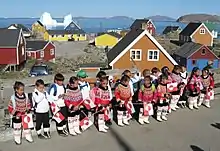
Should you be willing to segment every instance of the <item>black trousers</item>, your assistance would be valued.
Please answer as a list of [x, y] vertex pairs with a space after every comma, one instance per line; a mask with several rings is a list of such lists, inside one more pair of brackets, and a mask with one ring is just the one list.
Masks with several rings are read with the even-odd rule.
[[14, 128], [13, 125], [13, 123], [22, 123], [22, 120], [20, 116], [19, 118], [13, 117], [12, 120], [12, 128]]
[[78, 110], [74, 112], [68, 112], [68, 117], [73, 117], [77, 115], [80, 115], [82, 113], [80, 112], [82, 111]]
[[45, 112], [47, 113], [36, 113], [36, 131], [41, 130], [41, 127], [43, 123], [43, 128], [49, 128], [50, 127], [49, 118], [49, 112]]
[[56, 121], [56, 127], [62, 127], [67, 124], [67, 121], [68, 113], [66, 105], [65, 107], [61, 107], [60, 110], [60, 112], [65, 118], [62, 122], [58, 123]]

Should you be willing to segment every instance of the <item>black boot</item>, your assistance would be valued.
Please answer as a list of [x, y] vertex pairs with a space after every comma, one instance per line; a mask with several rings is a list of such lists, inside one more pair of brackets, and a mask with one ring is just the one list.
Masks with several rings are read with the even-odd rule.
[[49, 140], [51, 137], [50, 132], [44, 132], [44, 134]]
[[67, 135], [65, 134], [63, 130], [58, 130], [58, 134], [63, 137], [67, 137]]
[[43, 134], [38, 134], [38, 138], [41, 139], [47, 139], [47, 136]]
[[106, 121], [106, 125], [109, 126], [113, 125], [112, 124], [111, 120], [107, 120], [109, 121]]

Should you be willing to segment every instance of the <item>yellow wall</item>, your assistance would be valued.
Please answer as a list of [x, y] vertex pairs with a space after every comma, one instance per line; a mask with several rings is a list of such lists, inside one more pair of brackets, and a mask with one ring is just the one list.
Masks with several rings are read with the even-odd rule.
[[46, 31], [45, 27], [44, 27], [37, 23], [34, 23], [32, 26], [32, 32], [43, 33]]
[[[63, 36], [63, 35], [58, 37], [58, 35], [55, 36], [57, 37], [51, 37], [51, 35], [49, 35], [46, 31], [44, 34], [44, 40], [49, 41], [68, 41], [69, 39], [69, 35], [67, 35], [67, 34]], [[83, 34], [79, 35], [76, 34], [72, 35], [73, 36], [71, 37], [75, 39], [75, 41], [83, 41], [87, 40], [86, 34], [82, 35]]]
[[99, 36], [95, 38], [95, 45], [98, 47], [104, 47], [109, 46], [107, 47], [112, 47], [116, 45], [118, 41], [118, 37], [117, 39], [116, 37], [106, 34]]

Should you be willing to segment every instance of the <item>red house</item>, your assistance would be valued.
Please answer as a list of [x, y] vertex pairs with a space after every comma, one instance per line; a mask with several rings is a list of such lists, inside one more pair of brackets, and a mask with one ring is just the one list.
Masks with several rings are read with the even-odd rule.
[[45, 62], [50, 61], [55, 62], [55, 46], [52, 42], [46, 41], [27, 41], [27, 57], [29, 58], [45, 61], [47, 61]]
[[156, 33], [156, 27], [153, 23], [152, 20], [148, 19], [136, 19], [133, 24], [132, 24], [130, 28], [135, 30], [139, 29], [146, 30], [152, 35], [155, 35]]
[[0, 65], [2, 70], [5, 71], [16, 71], [21, 70], [24, 66], [26, 59], [26, 42], [22, 32], [22, 29], [0, 29]]

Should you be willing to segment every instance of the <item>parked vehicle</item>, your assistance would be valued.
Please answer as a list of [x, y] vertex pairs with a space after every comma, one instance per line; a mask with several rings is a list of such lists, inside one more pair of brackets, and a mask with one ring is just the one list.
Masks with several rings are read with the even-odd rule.
[[44, 76], [52, 74], [52, 70], [48, 65], [42, 64], [38, 64], [33, 66], [32, 67], [29, 74], [30, 77], [40, 76]]

